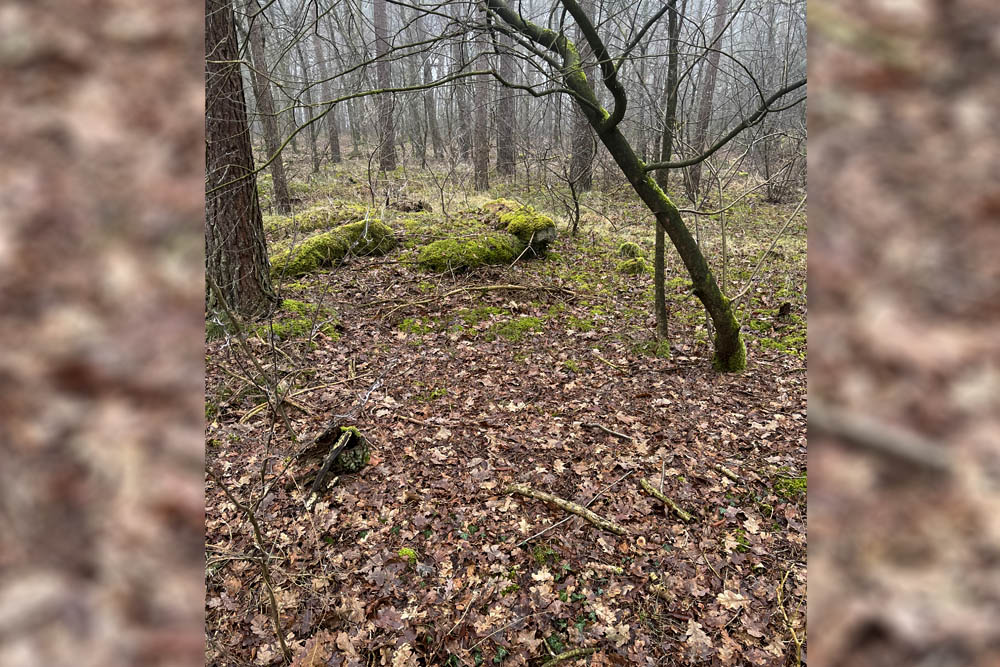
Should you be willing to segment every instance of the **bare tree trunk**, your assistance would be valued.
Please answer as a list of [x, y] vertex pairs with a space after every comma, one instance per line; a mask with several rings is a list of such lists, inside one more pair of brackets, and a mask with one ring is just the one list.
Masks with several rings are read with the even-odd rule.
[[[702, 152], [705, 147], [708, 129], [713, 108], [716, 79], [721, 53], [719, 46], [723, 31], [726, 25], [729, 5], [728, 0], [716, 0], [715, 16], [712, 34], [712, 48], [707, 55], [702, 87], [702, 94], [695, 131], [695, 135], [692, 146], [696, 154]], [[701, 162], [691, 166], [689, 173], [689, 196], [692, 201], [696, 200], [700, 192], [701, 170]]]
[[[659, 161], [668, 162], [671, 158], [677, 121], [676, 117], [678, 85], [679, 38], [680, 24], [683, 17], [676, 10], [676, 0], [668, 0], [668, 25], [669, 45], [667, 78], [664, 93], [666, 101], [663, 123], [662, 140]], [[656, 335], [658, 341], [669, 341], [668, 314], [666, 309], [665, 288], [665, 235], [663, 227], [657, 224], [655, 231], [654, 287], [654, 309], [656, 317]], [[657, 184], [666, 194], [669, 180], [669, 170], [664, 169], [657, 173]]]
[[[232, 7], [227, 0], [206, 0], [206, 273], [219, 287], [229, 306], [243, 317], [254, 318], [266, 313], [276, 299], [271, 284], [261, 213], [256, 185], [242, 79], [239, 70], [239, 53]], [[207, 308], [210, 313], [223, 310], [213, 290], [207, 290]]]
[[[500, 97], [497, 108], [497, 171], [500, 175], [507, 176], [513, 175], [515, 170], [515, 118], [514, 97], [510, 89], [501, 87], [499, 91]], [[512, 82], [515, 70], [510, 40], [508, 36], [501, 34], [497, 36], [500, 51], [498, 72], [503, 81]]]
[[[468, 98], [465, 80], [459, 79], [454, 82], [455, 98], [457, 107], [458, 135], [460, 154], [463, 160], [470, 160], [472, 151], [472, 132], [470, 131]], [[467, 54], [464, 36], [457, 38], [452, 47], [452, 57], [453, 63], [452, 74], [456, 74], [464, 69], [467, 63]], [[453, 9], [455, 21], [460, 21], [459, 6], [457, 3]]]
[[257, 0], [247, 0], [247, 11], [250, 18], [250, 27], [249, 38], [252, 58], [251, 79], [253, 85], [257, 109], [261, 117], [264, 133], [265, 146], [267, 157], [271, 162], [269, 168], [272, 176], [275, 207], [279, 213], [288, 213], [291, 209], [291, 202], [282, 157], [280, 153], [281, 147], [274, 102], [268, 77], [268, 69], [264, 51], [264, 39], [261, 24], [263, 17]]
[[[325, 100], [333, 100], [333, 94], [329, 80], [329, 70], [321, 39], [317, 33], [313, 33], [313, 45], [314, 55], [317, 65], [317, 70], [322, 81], [321, 88], [322, 94]], [[342, 161], [339, 136], [339, 128], [336, 113], [336, 105], [332, 104], [328, 108], [325, 116], [331, 158], [331, 162], [335, 164]]]
[[[393, 96], [388, 93], [381, 93], [379, 97], [379, 123], [381, 132], [379, 148], [379, 163], [381, 171], [392, 171], [397, 167], [396, 146], [396, 141], [393, 112]], [[391, 66], [388, 57], [390, 46], [388, 39], [387, 15], [386, 0], [374, 0], [374, 23], [376, 39], [377, 72], [378, 88], [385, 90], [391, 86]]]

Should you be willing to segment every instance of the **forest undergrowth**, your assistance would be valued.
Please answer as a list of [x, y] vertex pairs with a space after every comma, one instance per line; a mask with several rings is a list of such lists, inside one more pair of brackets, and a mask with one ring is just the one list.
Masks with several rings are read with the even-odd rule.
[[[579, 235], [570, 236], [562, 200], [551, 189], [504, 186], [476, 195], [452, 186], [446, 199], [432, 177], [396, 172], [373, 199], [364, 166], [353, 164], [292, 185], [297, 210], [340, 201], [366, 206], [396, 232], [398, 249], [378, 257], [350, 257], [336, 267], [278, 283], [283, 305], [270, 326], [248, 331], [244, 346], [232, 335], [209, 340], [207, 359], [207, 466], [212, 475], [207, 488], [207, 660], [216, 665], [279, 664], [283, 658], [270, 599], [273, 594], [288, 653], [297, 665], [543, 665], [561, 656], [561, 664], [799, 664], [804, 654], [806, 569], [805, 214], [771, 247], [794, 204], [770, 205], [751, 195], [720, 217], [703, 217], [698, 230], [716, 273], [721, 276], [721, 224], [727, 227], [726, 293], [735, 294], [754, 277], [738, 309], [748, 347], [748, 369], [739, 375], [714, 373], [704, 311], [691, 293], [678, 261], [668, 247], [669, 354], [654, 339], [651, 220], [622, 187], [586, 194]], [[413, 262], [418, 240], [400, 208], [426, 201], [443, 235], [460, 212], [499, 196], [529, 203], [555, 219], [560, 232], [547, 257], [441, 275], [420, 271]], [[356, 425], [372, 445], [371, 462], [358, 474], [340, 476], [309, 512], [304, 507], [308, 490], [289, 481], [288, 462], [338, 415], [343, 425]], [[542, 501], [505, 493], [513, 482], [586, 506], [626, 532], [618, 536]], [[635, 242], [647, 265], [634, 276], [621, 271], [623, 242]], [[234, 500], [254, 508], [269, 566], [264, 574], [251, 522]], [[286, 421], [268, 408], [263, 371], [283, 395]], [[689, 523], [642, 488], [644, 479], [693, 517]], [[268, 204], [268, 182], [261, 179], [262, 203]]]

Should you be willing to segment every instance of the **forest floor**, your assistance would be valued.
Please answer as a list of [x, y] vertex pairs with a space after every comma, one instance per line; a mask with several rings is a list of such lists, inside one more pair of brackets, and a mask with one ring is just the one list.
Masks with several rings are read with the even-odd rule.
[[[293, 442], [283, 421], [264, 409], [259, 375], [233, 337], [209, 341], [207, 363], [207, 466], [241, 503], [259, 502], [255, 513], [270, 553], [269, 572], [289, 649], [298, 665], [540, 665], [571, 649], [594, 649], [560, 664], [797, 664], [805, 635], [806, 543], [805, 215], [801, 212], [769, 254], [739, 309], [748, 348], [748, 370], [737, 375], [713, 372], [704, 315], [672, 254], [667, 271], [672, 355], [664, 355], [654, 342], [651, 275], [625, 276], [617, 270], [619, 243], [631, 239], [652, 256], [650, 217], [619, 187], [619, 194], [589, 193], [579, 236], [571, 237], [546, 191], [503, 188], [454, 204], [455, 210], [498, 196], [519, 198], [556, 217], [560, 233], [549, 257], [453, 275], [423, 274], [413, 265], [399, 211], [380, 212], [405, 243], [384, 257], [363, 257], [280, 285], [281, 297], [324, 307], [310, 327], [281, 341], [252, 335], [247, 346], [291, 394], [286, 413], [299, 441]], [[214, 480], [207, 481], [207, 660], [214, 665], [278, 664], [281, 656], [250, 522]], [[303, 508], [307, 490], [280, 481], [288, 460], [338, 415], [349, 415], [374, 448], [370, 464], [356, 475], [343, 475], [309, 512]], [[728, 213], [727, 293], [738, 293], [794, 208], [749, 198]], [[300, 208], [332, 199], [364, 203], [368, 185], [355, 164], [294, 187]], [[621, 537], [541, 501], [504, 492], [515, 482], [582, 504], [601, 516], [625, 527]], [[392, 200], [435, 200], [432, 184], [411, 174], [396, 179]], [[718, 275], [719, 221], [707, 218], [699, 230]], [[639, 486], [644, 478], [694, 517], [687, 524]], [[535, 538], [537, 533], [568, 516], [569, 521]]]

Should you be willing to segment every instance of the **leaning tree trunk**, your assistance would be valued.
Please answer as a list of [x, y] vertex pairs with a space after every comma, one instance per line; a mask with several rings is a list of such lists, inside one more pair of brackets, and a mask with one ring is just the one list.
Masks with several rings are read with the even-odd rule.
[[[379, 140], [379, 163], [381, 171], [393, 171], [397, 165], [395, 128], [393, 114], [393, 96], [389, 93], [381, 93], [378, 98], [380, 135]], [[376, 70], [378, 87], [383, 90], [388, 89], [391, 85], [391, 67], [389, 59], [390, 45], [388, 41], [387, 13], [386, 0], [374, 0], [374, 23], [376, 39], [376, 53], [377, 63]]]
[[[671, 159], [675, 129], [677, 124], [676, 118], [678, 75], [680, 17], [676, 10], [676, 0], [668, 0], [668, 24], [669, 46], [667, 79], [664, 90], [666, 101], [663, 123], [662, 141], [659, 161], [668, 163]], [[654, 288], [654, 309], [656, 317], [656, 333], [658, 341], [669, 341], [668, 314], [666, 309], [665, 288], [665, 236], [663, 227], [657, 223], [655, 233]], [[669, 170], [664, 169], [657, 173], [657, 184], [666, 194], [669, 178]]]
[[250, 19], [250, 30], [249, 37], [252, 59], [251, 78], [258, 111], [262, 121], [267, 159], [271, 160], [269, 168], [272, 176], [274, 202], [278, 213], [288, 213], [291, 209], [291, 201], [281, 153], [281, 145], [274, 102], [268, 76], [268, 69], [264, 51], [264, 38], [261, 24], [263, 17], [257, 0], [248, 0], [247, 9]]
[[[240, 59], [232, 7], [227, 0], [206, 0], [206, 272], [210, 284], [215, 283], [230, 308], [243, 317], [254, 318], [266, 313], [276, 298], [271, 285], [261, 214], [254, 174], [253, 160], [242, 81], [239, 69]], [[214, 314], [223, 310], [213, 289], [207, 291], [207, 311]]]
[[[713, 40], [711, 44], [713, 48], [708, 54], [702, 88], [702, 94], [695, 131], [695, 135], [692, 146], [696, 155], [704, 150], [713, 107], [717, 73], [721, 54], [718, 43], [721, 39], [726, 24], [728, 9], [728, 0], [716, 0], [716, 14], [713, 27]], [[701, 161], [691, 166], [688, 174], [689, 184], [689, 196], [692, 201], [697, 201], [700, 192], [701, 170]]]
[[[319, 28], [317, 24], [317, 31], [313, 35], [313, 48], [317, 66], [317, 70], [322, 81], [321, 90], [324, 100], [329, 101], [333, 99], [333, 95], [329, 78], [329, 71], [321, 39], [318, 33]], [[331, 162], [335, 164], [341, 162], [341, 153], [339, 135], [339, 128], [337, 120], [335, 103], [328, 105], [325, 118], [331, 157]]]
[[[562, 79], [613, 158], [636, 192], [654, 215], [658, 225], [662, 226], [679, 254], [692, 280], [693, 292], [705, 306], [716, 327], [713, 365], [717, 370], [730, 372], [744, 370], [746, 363], [746, 351], [731, 304], [721, 291], [698, 245], [685, 225], [678, 209], [653, 179], [619, 128], [620, 114], [624, 113], [626, 99], [623, 89], [615, 89], [617, 118], [602, 108], [588, 78], [584, 75], [578, 49], [562, 35], [545, 29], [525, 20], [501, 0], [487, 0], [489, 8], [510, 26], [562, 58]], [[565, 3], [571, 10], [580, 8], [570, 1]]]

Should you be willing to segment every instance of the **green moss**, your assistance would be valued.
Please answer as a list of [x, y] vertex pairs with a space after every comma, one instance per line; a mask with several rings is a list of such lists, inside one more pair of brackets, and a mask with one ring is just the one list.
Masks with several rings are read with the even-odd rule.
[[738, 372], [743, 371], [746, 367], [746, 345], [741, 335], [739, 338], [739, 348], [736, 354], [732, 355], [728, 360], [722, 360], [717, 355], [713, 357], [712, 365], [715, 370], [721, 372]]
[[785, 336], [778, 340], [767, 338], [763, 338], [759, 341], [762, 347], [768, 349], [774, 349], [788, 354], [792, 354], [802, 358], [806, 357], [806, 336], [801, 334]]
[[[254, 333], [264, 338], [272, 335], [279, 340], [287, 340], [311, 335], [314, 323], [318, 326], [318, 330], [334, 340], [338, 339], [339, 335], [336, 329], [336, 312], [330, 308], [321, 308], [312, 304], [289, 299], [284, 299], [272, 322], [260, 324], [253, 328]], [[292, 317], [284, 316], [289, 313]]]
[[568, 370], [574, 373], [581, 373], [581, 368], [579, 363], [574, 360], [569, 359], [562, 362], [564, 367]]
[[671, 353], [669, 341], [665, 340], [650, 340], [633, 346], [634, 353], [659, 358], [668, 359], [671, 357]]
[[548, 545], [546, 544], [537, 544], [532, 551], [532, 555], [535, 561], [539, 565], [554, 564], [559, 561], [559, 554]]
[[500, 225], [509, 233], [515, 236], [525, 245], [530, 243], [535, 251], [545, 252], [549, 243], [555, 238], [555, 225], [552, 219], [547, 216], [537, 213], [531, 206], [524, 206], [515, 211], [500, 215]]
[[408, 547], [404, 547], [399, 549], [397, 553], [400, 558], [407, 561], [410, 565], [414, 565], [417, 560], [417, 555], [414, 549]]
[[773, 487], [775, 494], [787, 500], [794, 500], [807, 494], [807, 474], [801, 476], [797, 477], [781, 477], [775, 482]]
[[462, 319], [466, 325], [472, 325], [490, 318], [491, 316], [504, 314], [508, 311], [498, 307], [488, 306], [479, 306], [472, 309], [462, 309], [456, 312], [456, 315]]
[[379, 220], [369, 220], [339, 226], [331, 231], [308, 238], [293, 248], [279, 252], [271, 257], [271, 269], [272, 277], [284, 276], [295, 277], [309, 273], [319, 268], [330, 266], [339, 261], [349, 254], [360, 256], [385, 254], [395, 246], [395, 238], [391, 229]]
[[628, 275], [638, 275], [648, 273], [650, 269], [645, 260], [641, 257], [636, 257], [620, 262], [617, 266], [617, 270], [621, 273]]
[[641, 249], [635, 242], [623, 242], [618, 249], [618, 255], [623, 258], [640, 258], [643, 254]]
[[491, 332], [512, 342], [519, 342], [523, 340], [528, 333], [541, 331], [543, 328], [542, 320], [537, 317], [529, 316], [524, 316], [504, 322], [498, 324], [491, 328]]
[[287, 236], [294, 233], [305, 234], [315, 231], [330, 229], [343, 224], [364, 220], [369, 217], [369, 208], [345, 202], [334, 202], [308, 209], [293, 216], [280, 216], [274, 215], [264, 216], [264, 228], [270, 237], [278, 237]]
[[441, 239], [425, 246], [420, 250], [416, 260], [419, 267], [425, 270], [437, 272], [454, 271], [458, 272], [485, 265], [508, 264], [514, 261], [525, 248], [516, 238], [506, 234], [491, 234], [472, 240]]
[[582, 332], [588, 332], [594, 330], [596, 326], [595, 322], [591, 319], [582, 318], [577, 316], [572, 315], [567, 318], [567, 322], [570, 328]]
[[425, 334], [433, 331], [433, 327], [414, 318], [405, 318], [400, 324], [398, 328], [406, 333], [419, 334]]

